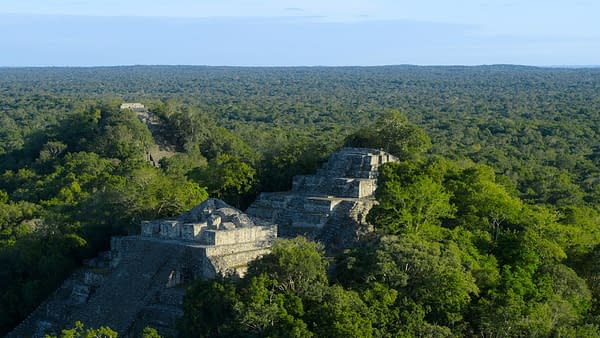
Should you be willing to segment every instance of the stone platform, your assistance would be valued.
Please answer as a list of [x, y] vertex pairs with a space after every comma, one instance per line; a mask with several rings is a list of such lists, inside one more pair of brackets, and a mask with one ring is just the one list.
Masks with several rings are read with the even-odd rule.
[[87, 327], [108, 326], [119, 333], [119, 337], [137, 337], [146, 325], [157, 328], [162, 335], [177, 336], [176, 321], [182, 314], [181, 306], [186, 284], [198, 278], [213, 278], [218, 275], [229, 276], [242, 276], [249, 262], [268, 252], [276, 236], [276, 227], [263, 221], [257, 221], [219, 200], [210, 199], [175, 219], [142, 222], [141, 236], [114, 237], [111, 241], [111, 250], [87, 262], [87, 267], [76, 272], [23, 322], [10, 333], [7, 337], [43, 337], [47, 333], [57, 334], [61, 328], [68, 327], [81, 320]]

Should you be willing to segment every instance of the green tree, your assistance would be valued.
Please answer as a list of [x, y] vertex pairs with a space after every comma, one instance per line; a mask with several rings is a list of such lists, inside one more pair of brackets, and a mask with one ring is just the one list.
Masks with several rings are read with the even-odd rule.
[[234, 325], [235, 306], [239, 301], [235, 286], [230, 281], [222, 280], [203, 281], [199, 280], [194, 283], [187, 291], [183, 303], [183, 307], [184, 313], [180, 321], [179, 329], [182, 337], [220, 337], [229, 335], [235, 329]]
[[319, 337], [373, 337], [373, 332], [372, 325], [369, 314], [369, 309], [362, 300], [357, 292], [345, 290], [340, 285], [335, 285], [327, 289], [322, 301], [309, 316], [313, 322], [315, 335]]
[[447, 175], [445, 184], [453, 196], [451, 202], [457, 206], [457, 223], [469, 229], [486, 231], [490, 233], [493, 240], [497, 240], [501, 232], [507, 228], [519, 228], [518, 219], [523, 208], [522, 203], [518, 198], [513, 196], [502, 186], [495, 181], [495, 174], [492, 168], [482, 165], [458, 169], [458, 173], [450, 171]]
[[162, 338], [162, 337], [158, 332], [157, 330], [151, 327], [145, 327], [142, 333], [142, 338]]
[[67, 150], [67, 145], [61, 142], [57, 141], [50, 141], [45, 144], [40, 151], [38, 158], [39, 161], [44, 162], [52, 160], [57, 158]]
[[156, 169], [148, 166], [142, 166], [127, 173], [126, 179], [112, 186], [106, 192], [111, 196], [116, 196], [117, 200], [107, 200], [108, 203], [121, 210], [121, 214], [128, 215], [134, 224], [144, 219], [154, 219], [162, 217], [175, 215], [188, 210], [207, 199], [208, 195], [205, 189], [201, 187], [196, 183], [183, 178], [166, 176]]
[[209, 194], [234, 205], [239, 208], [242, 200], [242, 196], [252, 190], [256, 182], [256, 173], [255, 169], [235, 156], [225, 154], [221, 154], [210, 160], [207, 169], [195, 174], [191, 174], [192, 178], [195, 179], [208, 188]]
[[273, 246], [270, 253], [265, 255], [259, 260], [250, 263], [248, 270], [248, 277], [265, 275], [274, 280], [276, 284], [276, 288], [283, 292], [290, 292], [299, 295], [302, 299], [319, 300], [322, 295], [323, 290], [327, 285], [328, 281], [326, 271], [328, 263], [323, 257], [323, 247], [315, 242], [312, 242], [303, 237], [298, 237], [288, 240], [278, 240]]
[[391, 164], [381, 170], [383, 174], [380, 182], [380, 186], [376, 192], [379, 204], [372, 209], [368, 216], [368, 220], [384, 233], [397, 234], [406, 229], [417, 231], [422, 227], [440, 224], [442, 218], [453, 217], [454, 207], [449, 203], [451, 195], [447, 193], [442, 185], [429, 176], [414, 177], [410, 183], [406, 184], [389, 177], [394, 175], [386, 172], [401, 169], [398, 164]]
[[314, 335], [308, 329], [306, 323], [301, 319], [305, 312], [301, 298], [295, 292], [287, 292], [281, 289], [278, 281], [262, 274], [258, 276], [254, 276], [249, 279], [249, 285], [241, 291], [243, 296], [240, 302], [236, 304], [235, 308], [236, 316], [236, 324], [243, 333], [242, 336], [265, 337], [311, 337]]
[[431, 148], [431, 141], [428, 135], [419, 127], [411, 123], [405, 115], [396, 110], [390, 110], [379, 116], [373, 123], [366, 127], [347, 137], [345, 144], [347, 146], [376, 148], [384, 150], [403, 159], [411, 159], [427, 151]]
[[45, 336], [48, 338], [115, 338], [119, 335], [116, 332], [107, 327], [101, 327], [97, 329], [91, 328], [85, 328], [81, 322], [77, 321], [72, 329], [64, 329], [59, 336]]

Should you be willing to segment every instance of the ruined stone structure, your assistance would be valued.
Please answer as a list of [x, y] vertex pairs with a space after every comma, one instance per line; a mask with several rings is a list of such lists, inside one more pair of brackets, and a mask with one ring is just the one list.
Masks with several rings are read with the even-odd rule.
[[291, 191], [286, 192], [264, 193], [246, 210], [248, 214], [277, 224], [279, 236], [286, 237], [302, 235], [321, 241], [329, 251], [334, 251], [347, 247], [362, 234], [371, 230], [366, 221], [366, 214], [376, 202], [373, 196], [376, 186], [379, 165], [389, 162], [398, 161], [396, 157], [380, 150], [360, 148], [345, 148], [333, 154], [315, 175], [302, 175], [294, 177]]
[[186, 284], [196, 278], [212, 278], [218, 275], [243, 275], [248, 263], [267, 252], [276, 236], [276, 227], [266, 222], [253, 219], [219, 200], [209, 199], [176, 219], [142, 222], [142, 235], [112, 238], [111, 250], [88, 262], [88, 266], [67, 279], [57, 291], [22, 323], [10, 333], [7, 337], [43, 337], [45, 333], [53, 333], [80, 320], [87, 326], [96, 327], [108, 325], [121, 336], [130, 337], [136, 336], [146, 326], [156, 327], [163, 335], [176, 336], [176, 321], [182, 314], [181, 306]]
[[146, 112], [148, 111], [146, 107], [143, 104], [139, 103], [122, 103], [120, 107], [121, 110], [131, 110], [135, 112]]
[[164, 158], [169, 158], [173, 156], [177, 153], [175, 145], [171, 143], [164, 136], [167, 132], [166, 127], [159, 117], [155, 114], [151, 112], [142, 105], [137, 103], [123, 103], [120, 109], [128, 109], [134, 111], [141, 122], [145, 124], [148, 129], [151, 133], [154, 140], [154, 145], [146, 145], [145, 153], [147, 161], [156, 167], [160, 167], [160, 161]]
[[107, 325], [124, 337], [134, 337], [146, 326], [156, 327], [163, 335], [176, 336], [176, 321], [182, 314], [181, 306], [186, 284], [196, 278], [212, 278], [218, 275], [243, 275], [249, 262], [266, 253], [277, 236], [290, 237], [300, 234], [321, 241], [331, 253], [347, 247], [363, 234], [371, 230], [366, 221], [366, 214], [376, 202], [374, 196], [379, 165], [398, 160], [393, 156], [377, 149], [345, 148], [333, 154], [315, 175], [294, 176], [292, 191], [263, 194], [247, 210], [247, 215], [219, 200], [210, 199], [177, 218], [142, 222], [141, 235], [112, 238], [111, 250], [88, 262], [87, 267], [75, 273], [22, 323], [11, 332], [8, 337], [43, 337], [45, 333], [54, 333], [78, 320], [90, 327]]

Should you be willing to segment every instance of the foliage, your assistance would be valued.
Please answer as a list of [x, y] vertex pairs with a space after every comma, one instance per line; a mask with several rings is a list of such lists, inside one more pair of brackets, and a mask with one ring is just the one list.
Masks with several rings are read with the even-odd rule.
[[440, 224], [442, 218], [449, 218], [453, 216], [454, 208], [450, 203], [450, 194], [446, 192], [441, 182], [437, 182], [431, 177], [395, 177], [397, 172], [413, 171], [406, 168], [399, 170], [402, 165], [394, 163], [382, 168], [378, 184], [382, 187], [377, 192], [376, 196], [380, 202], [369, 214], [368, 220], [385, 228], [386, 233], [396, 234], [406, 229], [417, 232], [423, 227]]
[[352, 134], [348, 136], [345, 142], [346, 146], [381, 149], [403, 159], [407, 159], [416, 156], [429, 150], [431, 146], [431, 141], [428, 135], [421, 129], [414, 124], [410, 123], [407, 117], [398, 111], [393, 110], [380, 115], [374, 122]]
[[[405, 162], [386, 164], [381, 170], [381, 180], [376, 195], [380, 203], [368, 216], [380, 232], [374, 240], [337, 258], [336, 280], [359, 291], [382, 286], [397, 291], [395, 307], [407, 309], [420, 316], [416, 326], [408, 331], [386, 328], [386, 332], [402, 332], [409, 335], [416, 335], [429, 325], [437, 325], [458, 335], [509, 336], [549, 336], [581, 330], [593, 335], [599, 334], [595, 325], [587, 325], [593, 321], [591, 279], [564, 264], [572, 254], [573, 267], [592, 273], [591, 265], [582, 269], [579, 261], [583, 251], [591, 255], [590, 248], [600, 244], [596, 236], [598, 223], [583, 228], [571, 217], [586, 212], [593, 220], [599, 212], [572, 206], [566, 210], [524, 203], [496, 181], [495, 175], [489, 167], [469, 163], [457, 164], [432, 158], [425, 162]], [[418, 201], [443, 195], [444, 209], [455, 212], [436, 213], [437, 203], [429, 202], [418, 208]], [[414, 190], [415, 182], [437, 183], [437, 189]], [[427, 208], [434, 209], [425, 213], [432, 216], [430, 220], [418, 218]], [[409, 222], [416, 218], [422, 220], [417, 223]], [[581, 235], [581, 242], [573, 239]]]
[[251, 263], [248, 269], [248, 277], [265, 275], [271, 279], [275, 283], [274, 287], [283, 292], [288, 292], [296, 294], [303, 298], [310, 299], [319, 300], [321, 296], [320, 292], [323, 287], [327, 285], [327, 277], [325, 273], [327, 266], [327, 261], [323, 259], [323, 247], [302, 237], [298, 237], [288, 241], [279, 241], [272, 248], [270, 253], [263, 256], [256, 264]]
[[235, 156], [227, 154], [221, 154], [210, 160], [207, 167], [203, 170], [201, 169], [191, 176], [196, 179], [203, 185], [208, 187], [208, 190], [211, 195], [224, 200], [240, 208], [240, 200], [242, 196], [250, 191], [255, 183], [256, 172], [251, 166]]
[[[46, 335], [47, 338], [114, 338], [118, 337], [118, 333], [114, 331], [107, 327], [101, 327], [97, 329], [89, 328], [85, 328], [83, 323], [77, 321], [71, 329], [66, 329], [62, 330], [60, 336], [54, 336]], [[144, 338], [161, 338], [161, 337], [157, 330], [151, 327], [146, 327], [143, 331], [141, 337]]]
[[372, 337], [371, 321], [368, 316], [368, 308], [358, 293], [344, 289], [338, 285], [330, 287], [327, 282], [326, 268], [327, 264], [322, 254], [322, 247], [301, 237], [289, 240], [278, 240], [271, 253], [253, 262], [244, 278], [237, 282], [223, 280], [206, 282], [198, 281], [188, 291], [184, 299], [184, 316], [182, 321], [181, 331], [185, 337], [206, 337], [229, 336], [260, 337], [337, 337], [341, 336], [360, 337]]
[[234, 308], [236, 304], [238, 296], [234, 285], [227, 281], [197, 281], [187, 290], [183, 304], [184, 314], [180, 321], [180, 332], [183, 337], [212, 337], [225, 336], [230, 333], [233, 320]]
[[31, 157], [24, 156], [22, 166], [17, 170], [7, 170], [0, 177], [0, 277], [0, 331], [4, 332], [27, 314], [68, 276], [83, 260], [106, 248], [111, 234], [137, 233], [140, 220], [175, 215], [189, 209], [207, 198], [206, 190], [190, 180], [180, 172], [164, 172], [147, 164], [144, 160], [144, 152], [151, 141], [149, 131], [131, 112], [119, 113], [114, 103], [97, 102], [97, 105], [82, 108], [67, 116], [57, 124], [40, 133], [43, 142], [26, 143], [26, 147], [38, 148], [30, 151]]
[[[260, 192], [289, 189], [292, 175], [310, 173], [341, 144], [387, 149], [403, 161], [381, 168], [377, 207], [367, 216], [378, 231], [329, 265], [319, 248], [301, 240], [283, 244], [251, 268], [247, 277], [237, 283], [198, 284], [187, 296], [184, 323], [189, 336], [442, 336], [598, 336], [600, 286], [599, 261], [600, 133], [599, 69], [551, 69], [509, 66], [456, 67], [229, 68], [157, 67], [0, 69], [0, 334], [4, 334], [51, 292], [84, 259], [107, 247], [110, 235], [137, 231], [138, 220], [175, 215], [212, 194], [243, 208]], [[146, 150], [154, 145], [151, 133], [132, 112], [119, 112], [122, 100], [142, 101], [160, 117], [164, 135], [180, 152], [154, 169], [145, 162]], [[212, 326], [202, 321], [215, 313]]]
[[101, 327], [97, 329], [89, 328], [86, 329], [81, 322], [77, 321], [72, 329], [64, 329], [59, 336], [46, 336], [49, 338], [117, 338], [118, 334], [107, 327]]

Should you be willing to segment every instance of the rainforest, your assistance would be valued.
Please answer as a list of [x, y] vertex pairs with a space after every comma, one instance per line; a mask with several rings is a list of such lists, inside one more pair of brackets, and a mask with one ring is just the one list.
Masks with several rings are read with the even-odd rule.
[[[303, 237], [278, 240], [270, 252], [252, 263], [243, 279], [200, 280], [187, 284], [179, 333], [185, 337], [507, 337], [600, 337], [600, 68], [546, 68], [498, 65], [494, 66], [261, 67], [145, 66], [76, 68], [0, 68], [0, 334], [6, 334], [51, 294], [83, 261], [108, 248], [111, 236], [138, 234], [140, 222], [179, 214], [214, 196], [244, 211], [262, 192], [290, 190], [293, 175], [314, 173], [330, 154], [345, 146], [384, 149], [400, 159], [380, 167], [375, 197], [378, 203], [366, 217], [375, 230], [343, 251], [334, 253]], [[120, 109], [122, 102], [140, 102], [154, 115], [160, 128], [151, 130], [133, 111]], [[86, 328], [77, 323], [60, 337], [77, 337], [86, 334], [114, 335], [109, 328]], [[148, 162], [148, 151], [158, 143], [168, 144], [173, 153], [156, 163]], [[159, 335], [150, 327], [143, 333], [148, 337]]]

